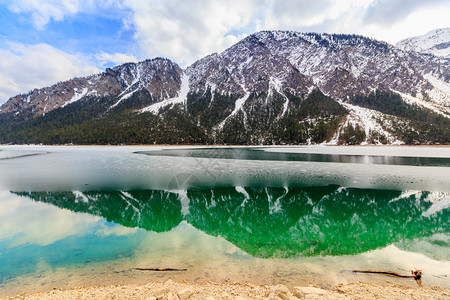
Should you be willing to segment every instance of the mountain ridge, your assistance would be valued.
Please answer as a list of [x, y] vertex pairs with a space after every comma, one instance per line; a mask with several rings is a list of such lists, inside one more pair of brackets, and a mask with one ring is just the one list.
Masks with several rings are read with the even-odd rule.
[[[178, 65], [165, 58], [155, 58], [146, 60], [136, 63], [127, 63], [110, 68], [108, 68], [103, 72], [85, 77], [77, 77], [55, 84], [51, 86], [33, 90], [25, 94], [20, 94], [11, 98], [4, 104], [0, 108], [0, 113], [15, 113], [31, 109], [31, 117], [38, 116], [52, 110], [69, 104], [88, 96], [101, 97], [109, 96], [118, 97], [126, 96], [130, 89], [139, 87], [145, 89], [151, 93], [158, 93], [162, 96], [162, 90], [161, 83], [152, 81], [155, 76], [160, 76], [157, 72], [168, 72], [167, 67], [172, 68], [172, 72], [180, 73], [181, 70]], [[145, 87], [139, 82], [141, 70], [146, 66], [150, 71], [144, 79]], [[174, 96], [178, 87], [174, 87], [166, 84], [166, 96]], [[47, 111], [48, 103], [52, 106]], [[175, 85], [178, 81], [174, 77]], [[163, 78], [168, 77], [172, 76], [163, 76]]]
[[[395, 118], [405, 117], [405, 111], [400, 115], [381, 116], [384, 120], [372, 121], [379, 113], [372, 113], [366, 109], [381, 110], [370, 105], [360, 109], [352, 99], [358, 96], [368, 97], [378, 91], [396, 94], [408, 107], [402, 110], [415, 111], [416, 107], [430, 114], [437, 114], [448, 120], [450, 114], [450, 60], [431, 55], [405, 51], [383, 42], [356, 35], [301, 33], [289, 31], [262, 31], [247, 37], [220, 53], [210, 54], [182, 70], [176, 63], [164, 58], [157, 58], [136, 63], [128, 63], [107, 69], [102, 73], [82, 78], [76, 78], [48, 87], [13, 97], [0, 108], [0, 117], [7, 122], [30, 122], [56, 109], [64, 109], [79, 101], [86, 102], [103, 101], [103, 111], [94, 118], [100, 119], [112, 112], [128, 111], [130, 117], [152, 114], [152, 119], [163, 117], [161, 113], [173, 110], [172, 114], [178, 114], [209, 137], [201, 143], [242, 143], [246, 140], [251, 143], [284, 143], [279, 137], [288, 125], [279, 125], [284, 122], [292, 123], [288, 126], [303, 132], [305, 137], [290, 139], [287, 143], [311, 143], [327, 142], [338, 143], [341, 130], [352, 127], [364, 132], [365, 137], [357, 143], [371, 143], [404, 141], [405, 138], [382, 126], [386, 119], [397, 122]], [[313, 139], [311, 132], [322, 122], [326, 132]], [[306, 99], [316, 98], [322, 110], [313, 109]], [[373, 129], [384, 138], [368, 141]], [[449, 143], [447, 133], [443, 133], [443, 138], [430, 142]], [[235, 137], [222, 139], [221, 135], [229, 136], [232, 130]], [[333, 106], [341, 106], [346, 112], [335, 110]], [[307, 103], [308, 114], [301, 113]], [[440, 127], [444, 126], [445, 120], [437, 122]], [[323, 95], [312, 94], [316, 90]], [[416, 138], [415, 142], [427, 142]]]

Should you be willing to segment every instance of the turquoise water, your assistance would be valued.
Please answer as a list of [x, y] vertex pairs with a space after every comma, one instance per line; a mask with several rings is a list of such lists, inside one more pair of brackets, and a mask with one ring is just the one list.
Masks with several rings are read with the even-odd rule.
[[[23, 192], [14, 194], [39, 203], [47, 203], [59, 208], [101, 217], [105, 222], [101, 225], [108, 226], [119, 224], [129, 228], [139, 228], [154, 232], [167, 232], [173, 230], [184, 220], [197, 229], [209, 235], [222, 237], [254, 257], [271, 258], [286, 258], [298, 256], [353, 255], [384, 247], [396, 242], [417, 239], [450, 232], [450, 210], [431, 211], [433, 198], [441, 196], [426, 192], [407, 194], [395, 191], [341, 188], [333, 186], [323, 187], [291, 188], [225, 188], [188, 190], [184, 196], [171, 192], [154, 190], [93, 192]], [[189, 202], [186, 215], [182, 211], [182, 196]], [[54, 256], [55, 264], [65, 261], [67, 253], [62, 253], [63, 257]], [[103, 245], [115, 253], [114, 244]], [[97, 253], [94, 246], [93, 257], [100, 255], [104, 250]], [[14, 247], [9, 247], [10, 253], [15, 253]], [[90, 235], [86, 240], [92, 240]]]
[[[304, 285], [310, 284], [331, 285], [344, 281], [365, 280], [384, 283], [387, 278], [353, 275], [348, 269], [387, 269], [392, 271], [422, 269], [424, 273], [423, 284], [449, 287], [450, 265], [450, 213], [449, 172], [447, 150], [439, 150], [428, 157], [414, 158], [410, 152], [391, 158], [377, 150], [371, 155], [354, 154], [354, 147], [348, 152], [323, 154], [323, 148], [292, 149], [274, 148], [267, 156], [265, 151], [249, 149], [188, 149], [161, 151], [140, 147], [42, 147], [14, 148], [4, 147], [0, 164], [0, 250], [0, 295], [58, 287], [129, 282], [139, 283], [169, 278], [192, 281], [211, 280], [237, 280], [271, 284]], [[156, 267], [187, 268], [186, 272], [158, 274], [137, 272], [135, 267]], [[412, 285], [410, 281], [390, 279], [395, 284]], [[414, 185], [425, 189], [406, 190], [402, 187]], [[308, 155], [294, 152], [309, 151], [311, 160], [303, 161]]]

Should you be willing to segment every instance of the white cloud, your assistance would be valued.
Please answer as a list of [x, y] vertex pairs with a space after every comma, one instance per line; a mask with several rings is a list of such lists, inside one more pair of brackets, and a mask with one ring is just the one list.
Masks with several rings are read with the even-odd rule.
[[347, 33], [356, 33], [359, 28], [359, 21], [365, 10], [373, 0], [343, 0], [339, 1], [325, 0], [321, 0], [315, 1], [313, 5], [308, 1], [302, 1], [289, 0], [285, 1], [273, 1], [270, 7], [267, 8], [264, 20], [260, 29], [277, 30], [291, 30], [303, 32]]
[[16, 13], [30, 13], [32, 17], [34, 23], [37, 28], [42, 30], [45, 26], [52, 19], [56, 21], [60, 21], [63, 20], [65, 15], [73, 15], [81, 11], [82, 7], [87, 4], [92, 3], [92, 1], [78, 0], [46, 0], [42, 1], [30, 0], [17, 0], [10, 4], [8, 7], [10, 10]]
[[424, 8], [419, 10], [413, 11], [403, 18], [398, 20], [395, 25], [387, 26], [380, 24], [364, 24], [360, 30], [362, 34], [370, 36], [394, 44], [403, 39], [413, 36], [422, 35], [432, 30], [439, 28], [450, 27], [450, 19], [447, 18], [450, 14], [450, 4], [445, 7], [436, 7]]
[[[184, 66], [208, 54], [222, 51], [247, 35], [260, 30], [288, 30], [336, 33], [354, 33], [372, 37], [394, 43], [400, 39], [413, 35], [412, 27], [429, 28], [431, 24], [443, 27], [450, 25], [448, 18], [442, 15], [449, 12], [450, 5], [441, 0], [431, 0], [428, 6], [426, 1], [413, 0], [411, 4], [404, 0], [318, 0], [313, 2], [304, 0], [258, 0], [204, 1], [197, 0], [189, 1], [176, 0], [170, 1], [153, 0], [149, 1], [126, 0], [122, 3], [133, 11], [130, 18], [123, 24], [132, 24], [135, 31], [135, 39], [139, 43], [143, 57], [165, 56]], [[418, 16], [430, 7], [435, 8], [435, 18], [430, 14], [412, 19], [411, 16]]]
[[59, 81], [67, 80], [74, 77], [84, 76], [100, 72], [89, 59], [81, 55], [77, 55], [69, 54], [54, 48], [47, 44], [28, 45], [8, 42], [9, 49], [0, 49], [0, 79], [0, 102], [6, 100], [10, 97], [20, 93], [24, 93], [35, 88], [39, 88], [57, 83]]
[[[185, 1], [181, 0], [108, 0], [104, 1], [84, 0], [17, 0], [8, 6], [11, 11], [30, 14], [38, 28], [43, 29], [49, 21], [62, 21], [65, 16], [85, 12], [95, 13], [98, 8], [131, 10], [128, 18], [123, 20], [123, 30], [135, 30], [134, 37], [140, 50], [135, 53], [140, 58], [167, 57], [184, 66], [208, 54], [222, 51], [249, 34], [265, 29], [272, 30], [276, 29], [336, 33], [356, 33], [395, 43], [400, 39], [417, 34], [412, 28], [423, 28], [432, 29], [430, 23], [445, 27], [450, 26], [447, 16], [450, 14], [450, 4], [444, 0], [432, 0], [428, 1], [416, 0], [300, 0], [231, 0], [227, 1], [213, 0], [208, 1], [200, 0]], [[105, 54], [101, 53], [96, 55], [103, 65], [107, 59], [117, 64], [135, 58], [124, 54]], [[420, 17], [421, 13], [434, 7], [438, 14], [435, 18], [431, 16]], [[414, 20], [410, 16], [418, 16]]]
[[222, 51], [243, 36], [242, 30], [252, 22], [259, 14], [264, 5], [264, 1], [253, 0], [249, 1], [236, 0], [222, 1], [203, 1], [199, 0], [187, 1], [182, 0], [166, 1], [151, 1], [125, 0], [125, 4], [134, 11], [131, 21], [136, 31], [135, 38], [140, 45], [144, 55], [148, 57], [161, 56], [168, 57], [183, 65], [191, 63], [195, 60], [217, 51]]
[[125, 0], [123, 4], [134, 12], [124, 24], [132, 24], [135, 31], [135, 39], [139, 44], [142, 52], [141, 56], [151, 58], [157, 56], [167, 57], [184, 66], [214, 52], [220, 52], [246, 36], [260, 30], [284, 30], [334, 32], [349, 32], [359, 29], [355, 24], [361, 25], [365, 11], [373, 0], [343, 0], [339, 1], [325, 0], [318, 0], [313, 2], [304, 0], [258, 0], [203, 1], [199, 0], [187, 1], [177, 0], [169, 1], [152, 0], [143, 2], [138, 0]]
[[389, 27], [407, 17], [411, 13], [416, 10], [425, 7], [429, 8], [444, 3], [448, 0], [429, 0], [425, 1], [421, 0], [374, 0], [367, 9], [364, 18], [365, 22], [374, 23], [378, 24], [382, 26]]
[[14, 238], [14, 242], [9, 246], [15, 246], [30, 243], [42, 245], [48, 245], [72, 235], [81, 235], [91, 231], [94, 226], [99, 222], [100, 218], [84, 214], [75, 214], [67, 210], [63, 210], [47, 204], [34, 202], [28, 199], [4, 192], [3, 191], [0, 195], [0, 217], [2, 221], [2, 225], [0, 228], [0, 240], [6, 240]]
[[111, 62], [116, 65], [117, 65], [130, 62], [136, 62], [138, 61], [136, 57], [135, 56], [121, 53], [116, 53], [112, 54], [103, 52], [101, 52], [95, 56], [101, 66], [104, 66], [106, 63]]
[[450, 2], [442, 0], [432, 0], [428, 1], [414, 0], [343, 0], [339, 1], [323, 0], [315, 1], [313, 5], [306, 1], [285, 0], [287, 1], [273, 1], [272, 6], [268, 9], [261, 27], [265, 29], [280, 29], [310, 32], [343, 33], [358, 34], [382, 40], [394, 44], [404, 38], [425, 33], [433, 29], [450, 26]]
[[128, 228], [121, 225], [107, 226], [104, 219], [98, 216], [86, 214], [75, 213], [65, 209], [61, 209], [52, 205], [40, 202], [33, 201], [27, 197], [18, 196], [4, 191], [0, 193], [0, 218], [2, 222], [0, 229], [0, 240], [14, 240], [9, 246], [15, 246], [27, 244], [36, 244], [44, 246], [49, 245], [70, 236], [81, 236], [93, 233], [100, 237], [115, 236], [122, 236], [136, 233], [138, 228]]
[[333, 5], [333, 1], [328, 0], [304, 1], [288, 0], [283, 1], [273, 1], [272, 5], [267, 12], [265, 20], [265, 28], [279, 29], [280, 27], [285, 29], [292, 28], [297, 28], [303, 26], [310, 26], [322, 22], [327, 16], [330, 11], [334, 11], [337, 5]]

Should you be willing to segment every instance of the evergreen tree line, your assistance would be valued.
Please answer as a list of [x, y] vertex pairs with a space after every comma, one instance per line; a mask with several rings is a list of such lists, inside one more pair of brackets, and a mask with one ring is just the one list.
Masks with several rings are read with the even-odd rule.
[[[136, 112], [135, 110], [159, 101], [144, 91], [122, 101], [111, 110], [111, 106], [118, 100], [113, 98], [86, 98], [55, 110], [36, 118], [25, 120], [0, 120], [0, 143], [27, 144], [213, 144], [243, 145], [262, 144], [295, 144], [318, 143], [330, 140], [336, 133], [348, 114], [344, 107], [318, 90], [313, 91], [306, 99], [286, 92], [282, 95], [274, 91], [269, 95], [265, 92], [252, 92], [243, 105], [243, 109], [230, 116], [235, 107], [235, 101], [244, 96], [215, 93], [208, 89], [203, 93], [193, 93], [188, 95], [186, 106], [178, 105], [161, 109], [158, 114]], [[384, 128], [408, 143], [449, 143], [450, 131], [449, 120], [429, 111], [405, 104], [395, 93], [377, 91], [365, 97], [359, 96], [352, 98], [352, 103], [398, 117], [404, 123], [390, 122], [392, 128]], [[358, 144], [366, 139], [364, 130], [358, 126], [348, 125], [341, 129], [339, 143], [344, 144]], [[286, 97], [289, 101], [286, 111]]]
[[366, 96], [354, 96], [350, 102], [359, 106], [379, 111], [385, 114], [399, 117], [401, 123], [391, 118], [391, 122], [384, 129], [408, 144], [421, 144], [434, 143], [446, 144], [450, 143], [450, 119], [445, 117], [430, 110], [418, 106], [405, 103], [398, 94], [390, 91], [382, 91], [378, 90]]

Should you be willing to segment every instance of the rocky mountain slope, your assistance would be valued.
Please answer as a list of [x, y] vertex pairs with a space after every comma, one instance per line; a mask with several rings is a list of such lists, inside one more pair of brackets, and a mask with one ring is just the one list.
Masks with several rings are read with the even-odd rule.
[[66, 106], [84, 98], [91, 98], [108, 97], [118, 99], [113, 105], [117, 105], [138, 90], [148, 92], [155, 102], [167, 98], [174, 97], [177, 93], [180, 87], [180, 75], [182, 71], [179, 66], [169, 60], [156, 58], [157, 59], [147, 60], [137, 63], [129, 63], [118, 66], [112, 69], [108, 68], [105, 72], [82, 78], [75, 78], [64, 82], [60, 82], [52, 86], [34, 90], [26, 94], [18, 95], [12, 98], [1, 107], [0, 113], [4, 115], [7, 114], [13, 114], [18, 118], [27, 118], [39, 116], [57, 108]]
[[279, 31], [264, 31], [249, 36], [220, 54], [213, 54], [197, 61], [183, 70], [170, 60], [158, 58], [137, 63], [128, 63], [86, 78], [77, 78], [12, 98], [0, 108], [0, 143], [26, 143], [212, 143], [235, 144], [327, 143], [446, 143], [450, 142], [449, 124], [450, 110], [450, 60], [420, 53], [402, 50], [386, 43], [355, 35], [336, 35]]
[[401, 41], [396, 44], [397, 47], [407, 51], [413, 51], [430, 54], [441, 57], [450, 58], [450, 28], [444, 28], [440, 29], [437, 29], [429, 32], [424, 35], [407, 38]]
[[337, 99], [345, 99], [348, 95], [365, 93], [375, 88], [388, 88], [408, 93], [415, 87], [419, 91], [432, 89], [432, 85], [423, 77], [428, 74], [437, 78], [448, 78], [450, 74], [448, 61], [443, 62], [437, 59], [430, 59], [423, 56], [405, 52], [385, 43], [354, 35], [335, 35], [291, 32], [265, 31], [252, 35], [218, 55], [214, 54], [196, 62], [186, 70], [188, 74], [193, 74], [192, 85], [195, 89], [204, 88], [206, 83], [222, 91], [235, 92], [256, 91], [268, 91], [270, 83], [282, 83], [281, 88], [288, 90], [292, 93], [297, 94], [312, 86], [317, 87], [330, 96]]

